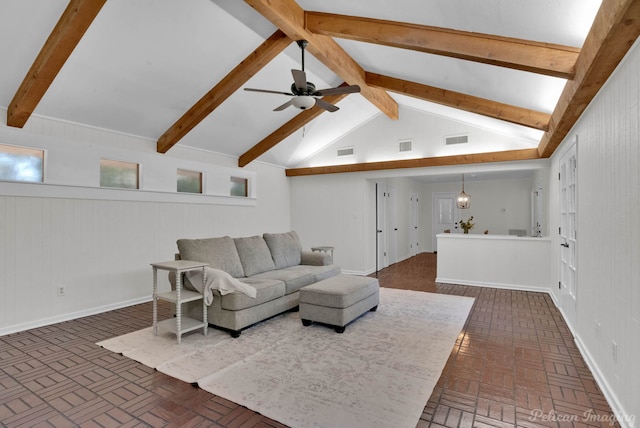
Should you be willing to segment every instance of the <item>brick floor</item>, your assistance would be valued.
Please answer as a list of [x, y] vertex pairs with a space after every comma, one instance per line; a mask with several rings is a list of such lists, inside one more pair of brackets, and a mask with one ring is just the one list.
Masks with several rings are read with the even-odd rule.
[[[580, 355], [566, 324], [548, 296], [540, 293], [440, 284], [435, 283], [436, 255], [424, 253], [378, 272], [381, 286], [475, 297], [476, 302], [419, 422], [417, 427], [570, 427], [610, 426], [611, 410]], [[95, 342], [150, 326], [151, 322], [151, 304], [142, 304], [93, 316], [0, 337], [0, 425], [10, 427], [259, 427], [264, 428], [285, 426], [234, 403], [167, 376], [134, 361], [96, 346]], [[160, 304], [160, 318], [171, 317], [171, 307]], [[604, 423], [584, 415], [607, 416]]]

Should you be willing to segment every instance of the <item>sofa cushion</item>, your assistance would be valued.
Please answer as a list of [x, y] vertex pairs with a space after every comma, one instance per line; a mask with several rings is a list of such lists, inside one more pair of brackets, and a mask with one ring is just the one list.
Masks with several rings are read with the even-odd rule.
[[177, 244], [181, 259], [207, 263], [213, 268], [222, 270], [228, 273], [235, 278], [244, 277], [245, 275], [236, 246], [233, 239], [227, 235], [223, 237], [200, 239], [178, 239]]
[[294, 266], [284, 269], [287, 271], [292, 271], [296, 272], [300, 274], [309, 274], [313, 276], [313, 282], [317, 282], [341, 274], [341, 269], [339, 265], [332, 264], [330, 265], [320, 266], [302, 265]]
[[315, 278], [313, 274], [309, 272], [286, 269], [279, 269], [272, 271], [261, 273], [252, 277], [258, 279], [273, 279], [283, 281], [285, 285], [285, 294], [289, 294], [299, 290], [301, 288], [309, 285], [315, 282]]
[[274, 270], [275, 266], [268, 247], [264, 239], [260, 236], [251, 236], [253, 237], [235, 238], [234, 240], [244, 272], [245, 276], [249, 277], [264, 272]]
[[300, 264], [301, 258], [302, 247], [300, 243], [298, 235], [294, 230], [287, 233], [280, 233], [276, 234], [264, 233], [263, 237], [267, 244], [271, 253], [276, 269], [281, 269]]
[[234, 311], [249, 308], [279, 298], [285, 295], [285, 285], [282, 281], [267, 279], [257, 279], [248, 278], [240, 280], [244, 283], [248, 284], [256, 289], [256, 297], [252, 298], [242, 293], [231, 293], [221, 296], [221, 305], [222, 309], [230, 310]]

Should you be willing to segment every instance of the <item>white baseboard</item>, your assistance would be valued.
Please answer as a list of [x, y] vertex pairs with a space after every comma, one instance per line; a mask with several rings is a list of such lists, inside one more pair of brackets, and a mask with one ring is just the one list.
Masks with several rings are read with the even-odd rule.
[[[484, 283], [469, 281], [454, 280], [445, 278], [436, 278], [436, 282], [472, 286], [496, 288], [523, 291], [543, 292], [549, 294], [555, 307], [559, 310], [574, 338], [574, 340], [582, 356], [593, 375], [604, 396], [611, 408], [621, 428], [636, 428], [635, 420], [636, 415], [624, 411], [623, 407], [602, 373], [597, 363], [586, 346], [582, 341], [563, 311], [557, 298], [550, 288], [536, 287], [508, 284], [498, 284]], [[602, 424], [609, 424], [609, 421], [602, 421]]]
[[116, 303], [99, 307], [92, 308], [85, 310], [64, 314], [57, 316], [22, 323], [0, 328], [0, 336], [6, 335], [27, 330], [41, 327], [75, 319], [93, 315], [106, 312], [113, 310], [151, 301], [151, 295], [144, 297]]
[[[562, 315], [570, 330], [574, 338], [576, 345], [603, 394], [611, 408], [621, 428], [636, 428], [635, 419], [637, 415], [625, 412], [622, 405], [600, 369], [600, 368], [587, 347], [569, 321], [555, 296], [552, 293], [552, 298], [556, 306]], [[602, 424], [613, 425], [610, 421], [600, 421]]]
[[454, 284], [472, 286], [494, 288], [516, 290], [521, 291], [525, 291], [540, 292], [545, 293], [552, 294], [549, 288], [533, 286], [514, 284], [494, 283], [484, 282], [480, 282], [446, 278], [436, 277], [436, 282], [439, 283]]

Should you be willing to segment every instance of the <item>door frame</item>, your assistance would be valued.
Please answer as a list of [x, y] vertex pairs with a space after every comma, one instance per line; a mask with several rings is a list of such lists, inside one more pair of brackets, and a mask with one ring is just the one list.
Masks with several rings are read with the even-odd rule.
[[[438, 231], [436, 226], [440, 223], [437, 221], [438, 211], [438, 207], [436, 203], [437, 199], [443, 197], [447, 199], [451, 198], [454, 202], [453, 208], [454, 224], [459, 220], [459, 210], [455, 204], [456, 192], [433, 192], [432, 195], [432, 246], [433, 252], [437, 252], [437, 234], [442, 233]], [[457, 233], [457, 230], [452, 228], [451, 233]]]

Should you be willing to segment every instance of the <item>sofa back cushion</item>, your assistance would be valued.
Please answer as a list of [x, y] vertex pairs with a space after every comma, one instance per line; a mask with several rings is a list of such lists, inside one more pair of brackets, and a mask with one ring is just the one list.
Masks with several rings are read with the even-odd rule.
[[270, 250], [276, 269], [282, 269], [293, 266], [299, 265], [301, 261], [301, 257], [302, 247], [300, 243], [298, 235], [294, 230], [287, 233], [272, 234], [266, 233], [263, 236]]
[[228, 236], [223, 237], [202, 239], [178, 239], [177, 244], [181, 259], [207, 263], [213, 268], [222, 270], [237, 278], [244, 277], [245, 275], [241, 261], [233, 239]]
[[251, 236], [253, 237], [237, 238], [234, 239], [235, 243], [245, 275], [248, 277], [264, 272], [274, 270], [275, 266], [268, 247], [264, 239], [260, 236]]

